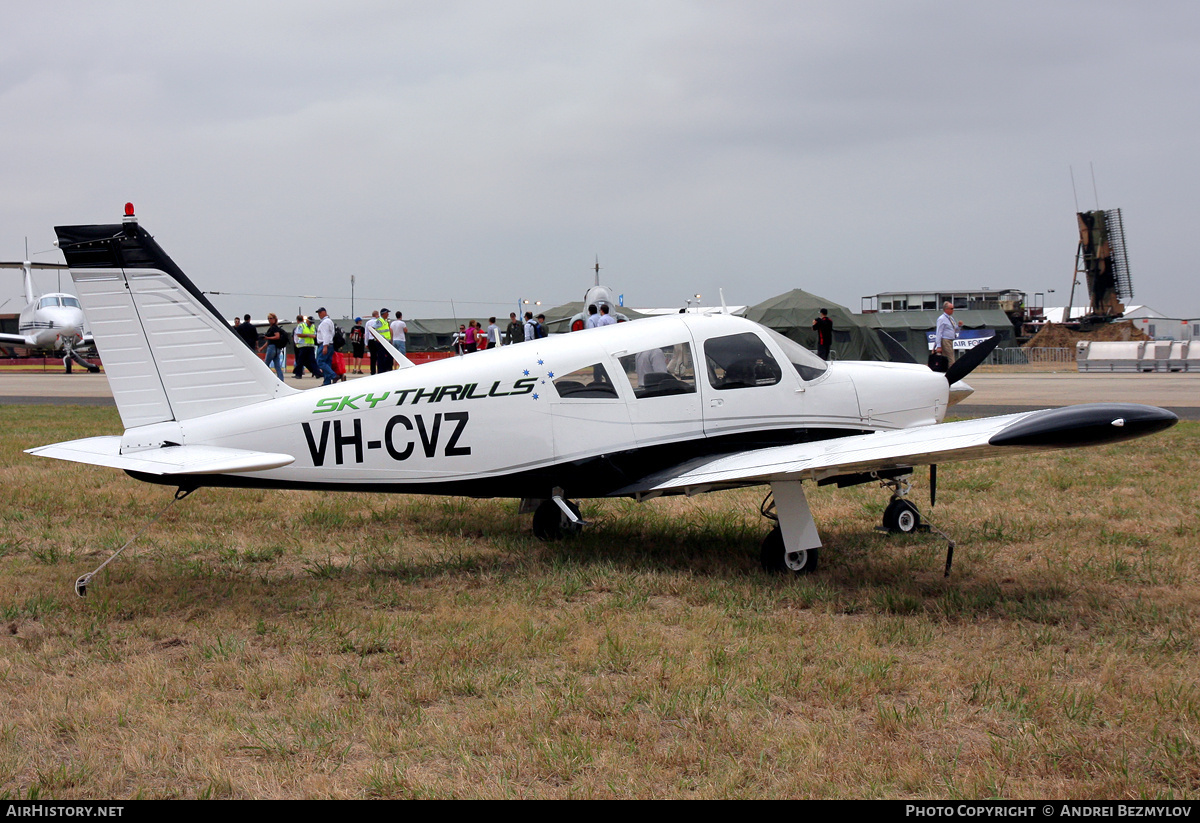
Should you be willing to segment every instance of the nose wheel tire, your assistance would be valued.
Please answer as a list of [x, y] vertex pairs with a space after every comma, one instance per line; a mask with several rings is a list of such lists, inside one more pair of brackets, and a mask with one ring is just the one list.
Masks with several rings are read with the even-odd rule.
[[816, 571], [818, 564], [818, 550], [814, 548], [802, 550], [786, 551], [781, 529], [777, 526], [767, 535], [762, 544], [760, 559], [763, 570], [772, 573], [810, 574]]
[[[578, 534], [582, 527], [577, 523], [572, 522], [552, 499], [547, 499], [540, 503], [534, 513], [532, 524], [533, 535], [540, 540], [550, 542]], [[567, 500], [566, 503], [578, 519], [580, 516], [580, 508], [575, 502]]]
[[895, 498], [888, 504], [883, 516], [883, 526], [890, 532], [906, 534], [914, 533], [920, 525], [921, 521], [919, 512], [915, 506], [907, 500], [900, 498]]

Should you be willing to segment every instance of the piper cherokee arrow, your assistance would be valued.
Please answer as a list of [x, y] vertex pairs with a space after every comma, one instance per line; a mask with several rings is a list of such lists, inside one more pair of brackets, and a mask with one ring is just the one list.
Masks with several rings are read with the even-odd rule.
[[[816, 569], [821, 542], [805, 494], [804, 481], [843, 486], [878, 480], [892, 491], [883, 526], [903, 533], [921, 527], [923, 518], [906, 495], [914, 469], [939, 463], [1122, 441], [1166, 429], [1178, 420], [1170, 411], [1144, 405], [1101, 403], [943, 423], [948, 406], [971, 391], [962, 379], [991, 349], [980, 345], [943, 374], [915, 364], [823, 361], [800, 345], [756, 323], [726, 314], [671, 315], [555, 336], [417, 366], [392, 349], [400, 370], [300, 392], [280, 382], [144, 229], [128, 204], [123, 223], [58, 227], [56, 232], [107, 372], [125, 432], [28, 449], [30, 454], [121, 469], [139, 480], [178, 487], [176, 499], [205, 486], [506, 497], [540, 501], [533, 516], [533, 533], [546, 540], [580, 528], [579, 498], [630, 497], [638, 500], [755, 485], [771, 487], [761, 511], [777, 523], [763, 542], [761, 560], [767, 570], [808, 574]], [[82, 595], [91, 574], [76, 583]]]

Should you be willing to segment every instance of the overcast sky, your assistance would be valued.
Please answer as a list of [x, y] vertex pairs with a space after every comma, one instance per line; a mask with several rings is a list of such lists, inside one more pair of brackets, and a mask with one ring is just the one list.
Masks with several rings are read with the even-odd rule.
[[[706, 303], [752, 304], [797, 286], [858, 310], [861, 296], [883, 291], [1015, 287], [1063, 304], [1073, 273], [1077, 208], [1122, 208], [1136, 302], [1175, 316], [1200, 316], [1195, 262], [1200, 128], [1200, 4], [1193, 2], [751, 2], [503, 2], [343, 2], [6, 3], [0, 32], [0, 260], [51, 248], [54, 225], [118, 222], [124, 202], [134, 201], [141, 222], [201, 289], [232, 293], [212, 298], [225, 315], [309, 312], [324, 302], [336, 316], [350, 313], [350, 275], [355, 275], [358, 314], [383, 305], [422, 317], [465, 317], [507, 314], [521, 297], [554, 305], [582, 298], [598, 254], [604, 281], [634, 306], [672, 306], [699, 292]], [[23, 303], [18, 273], [0, 283], [5, 313]]]

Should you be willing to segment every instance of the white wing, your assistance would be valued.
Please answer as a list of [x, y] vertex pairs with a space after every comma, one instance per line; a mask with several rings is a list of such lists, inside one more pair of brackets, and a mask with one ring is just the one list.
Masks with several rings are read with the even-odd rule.
[[807, 443], [701, 457], [648, 476], [614, 493], [625, 497], [684, 492], [691, 494], [732, 486], [757, 484], [785, 480], [822, 480], [948, 462], [1106, 443], [1130, 439], [1165, 429], [1178, 421], [1174, 413], [1154, 407], [1131, 404], [1089, 404], [955, 422], [901, 430], [851, 436]]

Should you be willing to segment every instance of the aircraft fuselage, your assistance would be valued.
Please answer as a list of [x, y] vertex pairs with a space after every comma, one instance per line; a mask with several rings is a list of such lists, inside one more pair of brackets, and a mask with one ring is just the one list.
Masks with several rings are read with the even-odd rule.
[[[122, 441], [122, 454], [160, 447], [164, 442], [280, 452], [296, 457], [291, 465], [247, 475], [205, 476], [201, 484], [449, 493], [488, 497], [544, 497], [557, 487], [578, 498], [605, 495], [650, 472], [699, 455], [802, 442], [939, 422], [946, 410], [948, 387], [943, 377], [923, 367], [823, 362], [804, 349], [747, 320], [725, 315], [675, 315], [517, 344], [321, 388], [181, 422], [173, 421], [128, 429]], [[176, 479], [137, 475], [149, 481], [179, 483]]]

